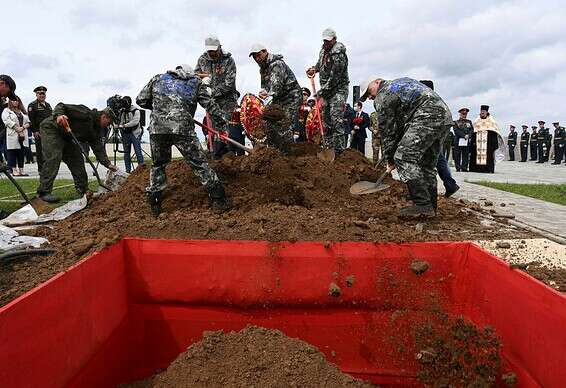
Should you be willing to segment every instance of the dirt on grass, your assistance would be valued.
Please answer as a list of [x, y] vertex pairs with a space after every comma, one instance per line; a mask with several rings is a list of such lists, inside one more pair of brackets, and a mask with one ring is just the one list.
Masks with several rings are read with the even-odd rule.
[[205, 332], [202, 340], [192, 345], [173, 362], [165, 371], [146, 380], [122, 386], [131, 388], [186, 387], [306, 387], [326, 387], [330, 388], [351, 387], [375, 387], [371, 383], [355, 380], [350, 376], [341, 372], [335, 365], [328, 362], [323, 354], [315, 347], [301, 340], [285, 336], [282, 332], [254, 326], [249, 326], [239, 332], [224, 333], [221, 331]]
[[165, 192], [162, 214], [157, 218], [153, 217], [146, 202], [145, 188], [148, 183], [149, 167], [138, 167], [121, 190], [91, 200], [86, 209], [54, 225], [54, 229], [40, 228], [29, 234], [46, 237], [57, 252], [49, 257], [37, 257], [4, 265], [0, 268], [0, 306], [71, 266], [86, 255], [103, 248], [126, 236], [150, 238], [292, 241], [358, 241], [387, 242], [529, 238], [532, 234], [502, 223], [483, 224], [476, 212], [481, 212], [481, 206], [461, 200], [439, 198], [438, 216], [429, 220], [402, 220], [397, 215], [400, 208], [407, 205], [405, 185], [387, 178], [388, 190], [366, 196], [354, 196], [349, 193], [349, 186], [360, 180], [376, 180], [380, 174], [362, 154], [353, 150], [347, 150], [332, 163], [322, 161], [315, 155], [320, 148], [311, 144], [298, 144], [293, 146], [288, 157], [273, 148], [263, 147], [244, 157], [227, 154], [221, 160], [209, 162], [225, 184], [226, 192], [234, 200], [235, 208], [221, 215], [215, 214], [209, 207], [207, 194], [185, 161], [173, 161], [167, 168], [168, 187]]

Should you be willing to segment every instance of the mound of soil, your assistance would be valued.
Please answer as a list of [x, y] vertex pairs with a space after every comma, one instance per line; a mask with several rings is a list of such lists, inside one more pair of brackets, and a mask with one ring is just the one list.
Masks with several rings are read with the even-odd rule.
[[360, 180], [376, 180], [380, 174], [361, 153], [348, 149], [331, 164], [316, 158], [317, 147], [311, 144], [294, 145], [288, 157], [273, 148], [262, 147], [249, 156], [241, 157], [230, 154], [210, 163], [225, 184], [227, 193], [235, 203], [235, 209], [219, 216], [209, 209], [207, 194], [185, 161], [173, 161], [167, 168], [168, 186], [165, 193], [163, 212], [157, 219], [152, 216], [146, 201], [145, 188], [148, 184], [149, 167], [138, 168], [129, 178], [125, 186], [120, 190], [92, 200], [86, 209], [56, 224], [53, 229], [41, 228], [32, 234], [47, 237], [57, 252], [49, 257], [40, 257], [3, 266], [0, 270], [0, 306], [59, 272], [63, 271], [86, 255], [111, 244], [124, 236], [176, 239], [211, 239], [289, 241], [305, 240], [318, 241], [376, 241], [391, 242], [445, 240], [475, 240], [531, 237], [531, 234], [503, 224], [482, 225], [478, 216], [467, 209], [481, 210], [480, 206], [462, 201], [440, 198], [438, 216], [430, 221], [404, 221], [397, 217], [399, 208], [407, 205], [405, 185], [391, 179], [385, 180], [391, 187], [386, 191], [364, 196], [354, 196], [349, 193], [350, 185]]
[[241, 331], [225, 334], [221, 331], [205, 332], [202, 340], [192, 345], [173, 362], [164, 372], [144, 381], [134, 383], [123, 387], [243, 387], [337, 387], [373, 387], [373, 384], [355, 380], [350, 376], [343, 373], [334, 365], [328, 362], [319, 350], [306, 342], [285, 336], [281, 331], [249, 326]]

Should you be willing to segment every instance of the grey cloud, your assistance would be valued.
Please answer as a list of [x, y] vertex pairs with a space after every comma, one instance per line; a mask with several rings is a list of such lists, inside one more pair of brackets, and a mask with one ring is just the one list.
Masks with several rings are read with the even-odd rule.
[[92, 83], [90, 87], [100, 88], [106, 91], [114, 92], [118, 93], [123, 90], [132, 88], [132, 84], [130, 81], [121, 79], [104, 79]]
[[2, 58], [2, 65], [3, 71], [12, 75], [15, 77], [25, 77], [37, 70], [41, 70], [52, 69], [59, 65], [60, 61], [56, 57], [47, 55], [29, 53], [18, 50], [7, 50], [0, 53], [0, 58]]
[[57, 74], [57, 80], [61, 83], [65, 85], [73, 83], [73, 82], [75, 78], [73, 74], [69, 73], [61, 73]]
[[91, 3], [77, 5], [70, 10], [68, 18], [71, 23], [77, 28], [86, 28], [90, 27], [122, 29], [131, 28], [137, 26], [139, 22], [139, 11], [132, 3], [130, 7], [114, 2], [107, 4], [102, 4], [98, 5], [93, 2]]

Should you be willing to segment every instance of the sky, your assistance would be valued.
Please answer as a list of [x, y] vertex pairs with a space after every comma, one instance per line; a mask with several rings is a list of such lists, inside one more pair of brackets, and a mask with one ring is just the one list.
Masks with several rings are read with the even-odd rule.
[[[557, 0], [517, 1], [478, 0], [474, 1], [437, 0], [307, 1], [263, 1], [211, 0], [198, 2], [181, 0], [141, 1], [135, 0], [25, 0], [4, 6], [3, 28], [6, 33], [0, 49], [0, 73], [9, 74], [16, 80], [18, 93], [26, 105], [34, 99], [33, 87], [46, 85], [48, 100], [53, 106], [60, 101], [104, 108], [107, 98], [115, 94], [136, 96], [152, 76], [186, 63], [193, 66], [204, 50], [204, 39], [209, 34], [216, 34], [220, 39], [224, 50], [233, 53], [237, 67], [237, 88], [242, 93], [257, 93], [260, 87], [258, 66], [248, 55], [252, 43], [264, 43], [270, 52], [282, 54], [302, 86], [309, 86], [304, 70], [316, 62], [322, 41], [321, 34], [326, 27], [334, 27], [340, 40], [348, 48], [350, 85], [358, 85], [371, 74], [386, 79], [405, 77], [434, 80], [437, 91], [449, 105], [455, 118], [460, 107], [469, 107], [471, 120], [476, 117], [481, 104], [490, 105], [492, 113], [505, 133], [510, 124], [532, 126], [542, 118], [550, 128], [553, 121], [566, 121], [566, 2]], [[373, 112], [372, 104], [366, 101], [364, 111]]]

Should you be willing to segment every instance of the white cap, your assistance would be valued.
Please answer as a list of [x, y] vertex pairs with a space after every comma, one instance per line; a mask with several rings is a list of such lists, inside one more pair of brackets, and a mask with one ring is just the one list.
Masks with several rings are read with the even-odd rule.
[[177, 66], [176, 66], [175, 70], [182, 70], [187, 74], [194, 74], [194, 70], [192, 66], [188, 64], [181, 64]]
[[208, 51], [216, 51], [220, 46], [221, 45], [219, 40], [217, 36], [215, 35], [209, 35], [205, 40], [205, 50]]
[[366, 100], [367, 96], [365, 96], [368, 90], [368, 88], [371, 83], [380, 78], [377, 76], [372, 76], [363, 81], [362, 84], [360, 86], [360, 101], [362, 101], [362, 102]]
[[263, 44], [259, 43], [256, 43], [252, 45], [249, 56], [250, 56], [263, 50], [267, 50], [265, 46]]
[[331, 28], [326, 28], [322, 33], [322, 39], [325, 40], [331, 40], [335, 38], [336, 38], [336, 32]]

